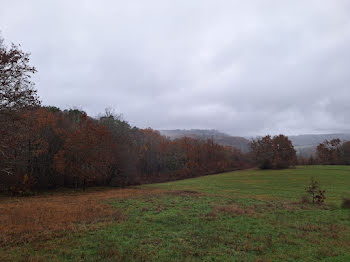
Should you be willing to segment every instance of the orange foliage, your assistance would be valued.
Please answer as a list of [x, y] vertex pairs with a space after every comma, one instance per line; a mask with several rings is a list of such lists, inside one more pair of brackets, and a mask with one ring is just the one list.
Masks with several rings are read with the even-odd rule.
[[67, 174], [72, 174], [76, 180], [82, 182], [84, 188], [88, 182], [92, 181], [99, 176], [106, 177], [115, 163], [115, 159], [114, 154], [116, 150], [116, 147], [113, 142], [110, 134], [104, 126], [96, 125], [91, 119], [83, 119], [80, 123], [77, 129], [68, 135], [62, 148], [54, 157], [54, 165], [58, 172], [64, 175]]
[[111, 116], [102, 118], [98, 121], [88, 117], [85, 113], [78, 110], [61, 111], [54, 108], [39, 108], [17, 112], [10, 117], [6, 128], [0, 130], [6, 132], [6, 147], [5, 154], [0, 154], [0, 172], [6, 170], [11, 175], [3, 176], [0, 180], [1, 190], [14, 194], [18, 193], [24, 194], [34, 189], [45, 189], [63, 186], [84, 188], [91, 185], [106, 185], [123, 186], [131, 184], [165, 181], [197, 176], [243, 168], [249, 166], [249, 162], [240, 151], [229, 146], [222, 146], [215, 143], [212, 139], [204, 140], [184, 137], [180, 139], [172, 140], [160, 135], [160, 133], [151, 129], [142, 129], [132, 128], [126, 123]]

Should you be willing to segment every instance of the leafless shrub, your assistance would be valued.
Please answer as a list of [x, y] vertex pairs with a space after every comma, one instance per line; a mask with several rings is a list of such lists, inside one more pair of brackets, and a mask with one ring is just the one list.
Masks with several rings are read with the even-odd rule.
[[324, 190], [320, 189], [319, 182], [314, 179], [312, 176], [310, 184], [306, 189], [306, 192], [310, 195], [312, 199], [312, 203], [315, 204], [315, 203], [320, 204], [324, 203], [324, 202], [326, 198], [325, 194], [326, 190]]

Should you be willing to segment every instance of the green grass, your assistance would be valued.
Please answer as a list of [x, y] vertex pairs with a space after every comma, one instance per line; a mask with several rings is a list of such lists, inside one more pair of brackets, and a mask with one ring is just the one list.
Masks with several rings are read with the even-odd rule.
[[204, 193], [217, 194], [233, 197], [231, 196], [254, 198], [271, 198], [295, 200], [299, 200], [301, 195], [305, 193], [305, 188], [310, 182], [311, 176], [320, 182], [321, 186], [324, 186], [327, 190], [328, 202], [340, 203], [342, 197], [346, 196], [350, 197], [350, 166], [300, 166], [294, 169], [276, 170], [246, 170], [208, 176], [191, 179], [159, 184], [147, 185], [143, 187], [159, 188], [171, 190], [196, 190]]
[[[144, 189], [160, 189], [165, 191], [153, 194], [109, 200], [111, 207], [122, 211], [127, 219], [110, 224], [96, 230], [68, 233], [66, 236], [48, 241], [39, 241], [18, 246], [9, 246], [0, 250], [0, 261], [321, 261], [350, 261], [350, 210], [340, 209], [342, 197], [350, 197], [350, 166], [313, 166], [284, 170], [245, 170], [173, 182], [140, 186]], [[326, 191], [327, 200], [325, 206], [301, 205], [299, 201], [313, 175]]]

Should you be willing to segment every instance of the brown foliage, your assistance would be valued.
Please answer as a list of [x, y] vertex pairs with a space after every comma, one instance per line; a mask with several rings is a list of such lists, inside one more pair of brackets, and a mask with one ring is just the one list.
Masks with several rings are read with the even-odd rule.
[[251, 148], [253, 157], [258, 165], [261, 169], [282, 168], [286, 168], [292, 165], [295, 165], [297, 161], [296, 152], [290, 140], [286, 136], [282, 135], [272, 137], [268, 135], [260, 139], [253, 140], [251, 144]]
[[115, 164], [114, 152], [116, 151], [116, 147], [113, 142], [110, 134], [104, 126], [96, 125], [92, 120], [84, 118], [84, 119], [80, 121], [78, 128], [69, 134], [61, 150], [54, 156], [54, 166], [59, 173], [63, 175], [67, 175], [72, 174], [75, 182], [75, 188], [79, 180], [82, 183], [84, 190], [87, 185], [87, 183], [92, 181], [99, 176], [103, 178], [108, 176], [113, 164]]
[[[1, 190], [13, 193], [21, 193], [36, 189], [44, 189], [62, 186], [86, 187], [92, 185], [111, 185], [123, 186], [131, 184], [166, 181], [198, 176], [244, 168], [251, 166], [245, 156], [238, 150], [228, 146], [223, 146], [216, 144], [211, 140], [206, 141], [190, 138], [171, 140], [164, 137], [152, 129], [132, 129], [123, 122], [123, 134], [120, 134], [120, 126], [113, 126], [104, 119], [103, 121], [96, 121], [90, 118], [83, 112], [75, 110], [63, 111], [54, 111], [50, 108], [40, 108], [38, 109], [21, 111], [18, 120], [12, 120], [12, 126], [7, 126], [7, 130], [12, 130], [11, 135], [7, 135], [5, 141], [7, 145], [6, 156], [0, 154], [0, 159], [5, 160], [0, 163], [1, 168], [7, 168], [9, 173], [0, 178]], [[112, 120], [116, 124], [120, 120]], [[32, 183], [22, 183], [26, 180]], [[2, 166], [2, 162], [7, 164]]]
[[153, 181], [164, 181], [210, 174], [232, 170], [240, 168], [248, 167], [249, 163], [240, 151], [229, 146], [222, 146], [215, 143], [210, 139], [205, 141], [188, 137], [172, 140], [166, 138], [162, 136], [158, 132], [151, 129], [145, 129], [140, 132], [137, 140], [139, 149], [139, 170], [143, 176], [142, 181], [150, 182]]
[[317, 146], [317, 154], [319, 161], [323, 164], [329, 164], [333, 165], [338, 164], [342, 164], [343, 160], [343, 153], [341, 141], [340, 139], [333, 139], [329, 141], [327, 140]]
[[334, 139], [329, 141], [327, 140], [317, 146], [317, 159], [321, 164], [334, 165], [341, 164], [345, 165], [349, 165], [350, 163], [350, 142], [348, 141], [343, 142], [339, 139]]
[[310, 184], [306, 189], [306, 191], [311, 197], [313, 205], [315, 203], [320, 204], [324, 203], [324, 202], [326, 198], [325, 193], [326, 191], [320, 189], [319, 183], [320, 182], [316, 181], [312, 176]]

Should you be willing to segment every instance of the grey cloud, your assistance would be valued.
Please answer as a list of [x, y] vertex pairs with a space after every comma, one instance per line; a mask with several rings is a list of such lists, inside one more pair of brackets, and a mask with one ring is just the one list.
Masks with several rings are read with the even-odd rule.
[[32, 61], [39, 71], [35, 78], [39, 94], [45, 104], [57, 105], [63, 108], [77, 106], [95, 116], [109, 106], [114, 107], [134, 125], [142, 127], [165, 128], [214, 128], [234, 134], [246, 136], [269, 133], [297, 134], [302, 133], [350, 132], [350, 121], [348, 117], [350, 94], [348, 69], [350, 65], [350, 2], [345, 0], [303, 1], [256, 0], [252, 1], [162, 1], [158, 0], [146, 1], [43, 1], [5, 0], [0, 11], [0, 29], [6, 40], [22, 44], [22, 48], [32, 53]]

